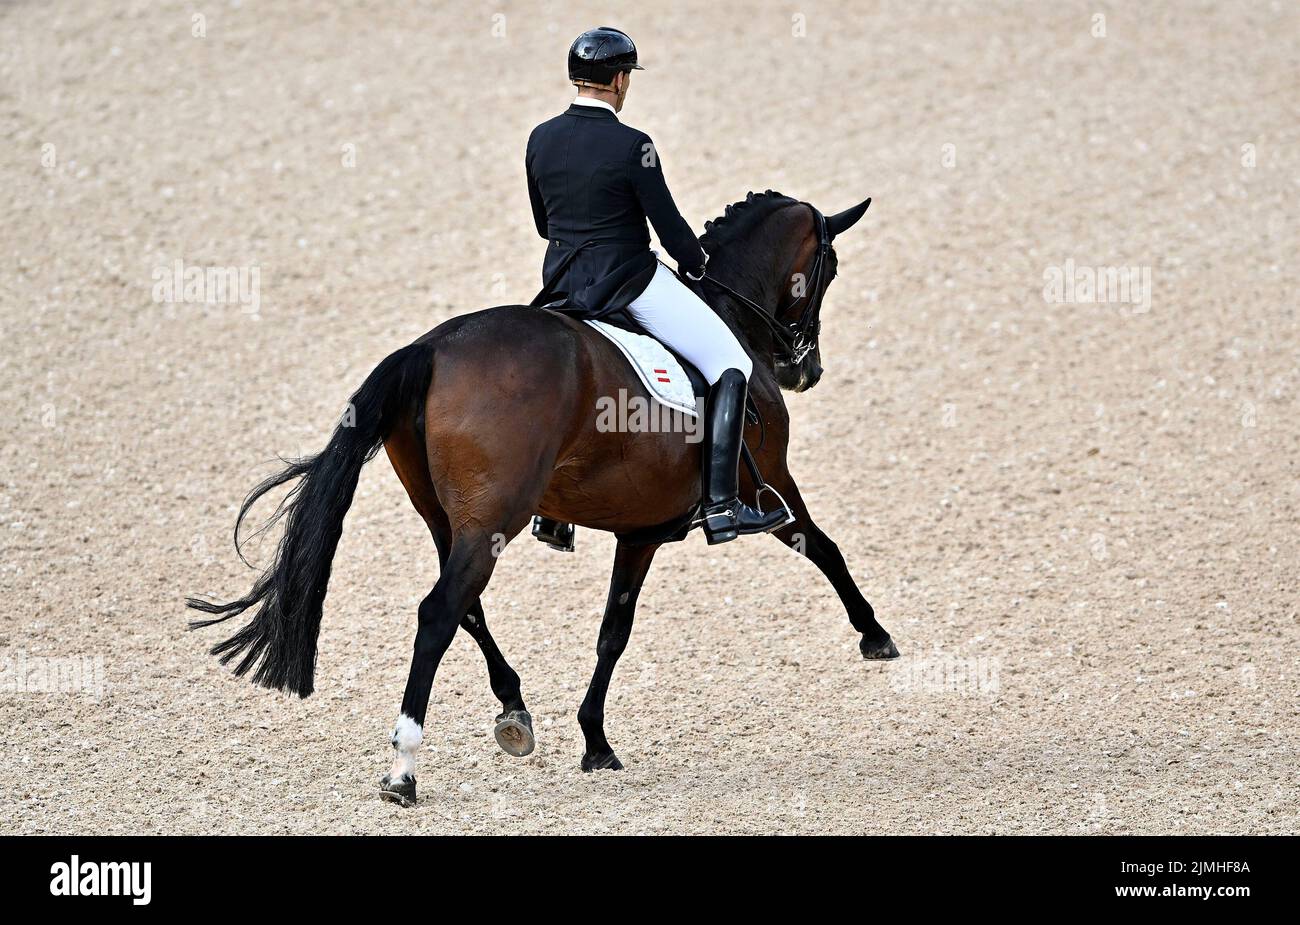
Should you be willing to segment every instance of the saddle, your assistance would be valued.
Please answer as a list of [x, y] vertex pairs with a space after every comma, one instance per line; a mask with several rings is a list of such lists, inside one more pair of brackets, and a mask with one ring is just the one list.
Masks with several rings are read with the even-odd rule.
[[[698, 410], [702, 414], [704, 401], [707, 397], [709, 386], [703, 375], [679, 353], [653, 336], [623, 309], [601, 316], [599, 322], [633, 334], [649, 337], [673, 358], [686, 376]], [[652, 397], [661, 398], [661, 394], [651, 385]], [[650, 367], [651, 374], [663, 371], [655, 367]], [[635, 358], [628, 356], [629, 361], [635, 363]], [[673, 406], [671, 401], [667, 402]]]
[[[585, 321], [618, 347], [653, 398], [670, 408], [702, 417], [710, 386], [704, 376], [679, 353], [653, 336], [622, 308]], [[700, 522], [700, 504], [697, 504], [683, 516], [661, 524], [617, 536], [620, 542], [636, 545], [682, 541]], [[674, 360], [687, 379], [694, 399], [694, 408], [687, 408], [682, 390], [671, 391], [657, 385], [657, 381], [670, 382], [677, 372], [667, 364], [657, 366], [654, 355], [639, 354], [634, 345], [601, 328], [602, 324], [632, 334], [648, 338]], [[535, 515], [532, 532], [536, 538], [561, 551], [574, 551], [574, 527]], [[786, 507], [784, 499], [764, 481], [747, 443], [742, 440], [741, 457], [760, 495], [766, 491], [774, 493], [782, 506]], [[746, 396], [746, 419], [751, 425], [761, 420], [751, 396]], [[545, 309], [565, 313], [558, 306], [544, 305]]]

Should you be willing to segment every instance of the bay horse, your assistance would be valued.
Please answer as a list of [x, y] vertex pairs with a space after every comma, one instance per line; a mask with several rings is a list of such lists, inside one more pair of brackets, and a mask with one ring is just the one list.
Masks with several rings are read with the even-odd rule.
[[[275, 558], [246, 596], [224, 604], [190, 597], [187, 605], [215, 616], [190, 626], [215, 624], [258, 606], [252, 621], [210, 651], [259, 684], [307, 696], [312, 693], [319, 630], [331, 564], [362, 467], [382, 447], [438, 549], [440, 576], [420, 605], [410, 673], [394, 733], [394, 767], [381, 783], [381, 796], [409, 807], [415, 800], [415, 761], [436, 670], [459, 625], [477, 642], [486, 660], [490, 684], [503, 709], [495, 730], [497, 742], [512, 755], [528, 755], [536, 742], [517, 676], [488, 630], [481, 599], [500, 553], [535, 514], [619, 535], [593, 676], [577, 716], [585, 738], [584, 771], [622, 768], [604, 732], [604, 701], [613, 670], [629, 639], [637, 598], [660, 542], [637, 540], [647, 529], [689, 516], [701, 500], [700, 448], [682, 433], [601, 431], [595, 424], [598, 398], [623, 390], [650, 399], [618, 349], [589, 326], [553, 310], [512, 304], [454, 317], [384, 359], [364, 381], [321, 454], [296, 460], [254, 488], [240, 507], [234, 538], [254, 502], [279, 485], [294, 483], [272, 520], [285, 519]], [[728, 207], [700, 239], [711, 260], [699, 292], [736, 334], [754, 362], [749, 390], [759, 419], [747, 423], [745, 435], [765, 481], [780, 493], [795, 519], [773, 534], [816, 564], [838, 594], [867, 659], [897, 658], [898, 651], [851, 577], [839, 549], [814, 523], [786, 466], [789, 416], [780, 390], [805, 391], [823, 374], [818, 339], [821, 302], [837, 268], [831, 240], [859, 220], [871, 200], [827, 218], [810, 205], [769, 190]], [[755, 481], [742, 469], [741, 496], [755, 505]]]

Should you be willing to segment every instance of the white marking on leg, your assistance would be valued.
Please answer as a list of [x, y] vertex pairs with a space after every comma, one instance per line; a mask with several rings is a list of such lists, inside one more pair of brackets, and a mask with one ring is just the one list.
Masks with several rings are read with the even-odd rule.
[[390, 776], [390, 780], [397, 781], [404, 776], [414, 776], [417, 754], [422, 742], [422, 728], [409, 716], [401, 714], [390, 739], [396, 752]]

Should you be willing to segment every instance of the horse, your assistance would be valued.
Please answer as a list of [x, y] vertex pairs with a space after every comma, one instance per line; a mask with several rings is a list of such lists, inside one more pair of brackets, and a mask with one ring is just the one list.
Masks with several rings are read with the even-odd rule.
[[[333, 558], [362, 468], [382, 448], [431, 535], [441, 564], [436, 583], [420, 604], [410, 674], [391, 741], [396, 756], [379, 794], [406, 807], [415, 803], [415, 766], [435, 672], [458, 627], [472, 636], [484, 655], [492, 690], [502, 705], [494, 737], [510, 755], [530, 753], [536, 742], [519, 681], [488, 629], [481, 598], [500, 554], [536, 515], [618, 535], [608, 595], [597, 641], [595, 670], [577, 716], [585, 740], [582, 771], [623, 768], [605, 735], [604, 702], [614, 669], [629, 640], [639, 593], [664, 536], [653, 529], [667, 523], [688, 524], [701, 499], [700, 449], [682, 433], [604, 431], [595, 424], [597, 400], [623, 389], [650, 399], [618, 349], [589, 326], [557, 310], [510, 304], [453, 317], [381, 361], [352, 397], [348, 412], [320, 454], [294, 460], [248, 493], [235, 520], [235, 545], [240, 549], [240, 526], [256, 501], [278, 486], [294, 483], [271, 519], [285, 522], [273, 561], [244, 597], [225, 603], [189, 597], [188, 606], [215, 616], [190, 623], [193, 629], [218, 623], [258, 607], [250, 622], [210, 651], [258, 684], [308, 697], [313, 691], [319, 627]], [[754, 362], [749, 391], [756, 413], [744, 433], [758, 467], [741, 473], [741, 497], [756, 505], [757, 474], [782, 497], [793, 519], [772, 534], [813, 562], [837, 591], [866, 659], [895, 659], [898, 649], [855, 584], [837, 546], [813, 521], [786, 464], [790, 420], [781, 390], [802, 392], [815, 386], [823, 374], [819, 341], [821, 304], [838, 265], [831, 241], [859, 220], [871, 200], [829, 217], [803, 202], [770, 190], [748, 195], [706, 226], [701, 242], [710, 258], [705, 279], [690, 283], [736, 334]]]

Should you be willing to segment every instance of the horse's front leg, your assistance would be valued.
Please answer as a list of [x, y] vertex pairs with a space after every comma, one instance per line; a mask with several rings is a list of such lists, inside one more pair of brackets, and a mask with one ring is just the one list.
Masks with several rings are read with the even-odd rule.
[[597, 663], [589, 688], [578, 712], [578, 719], [586, 739], [586, 749], [581, 763], [582, 771], [605, 769], [620, 770], [622, 766], [607, 741], [604, 731], [604, 701], [615, 665], [625, 648], [630, 635], [637, 598], [656, 551], [659, 545], [632, 546], [619, 542], [611, 582], [597, 647]]
[[794, 522], [774, 532], [777, 538], [813, 562], [829, 580], [840, 598], [852, 625], [862, 636], [859, 646], [863, 657], [869, 659], [890, 659], [898, 657], [899, 653], [889, 634], [877, 621], [872, 607], [857, 587], [836, 544], [820, 530], [810, 516], [793, 479], [787, 473], [783, 478], [770, 480], [783, 496], [795, 517]]

